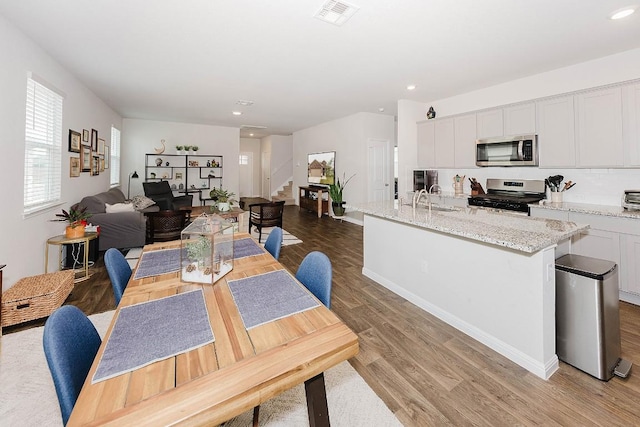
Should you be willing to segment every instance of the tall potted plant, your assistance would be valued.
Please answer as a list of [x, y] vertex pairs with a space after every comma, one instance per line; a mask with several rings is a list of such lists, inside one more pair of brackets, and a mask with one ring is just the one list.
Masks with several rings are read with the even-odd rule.
[[92, 215], [86, 211], [88, 207], [72, 207], [68, 212], [63, 209], [62, 212], [55, 215], [57, 218], [51, 221], [64, 221], [69, 223], [65, 230], [65, 236], [68, 238], [76, 238], [83, 237], [85, 233], [85, 227], [87, 223], [87, 219]]
[[351, 179], [356, 175], [354, 174], [347, 179], [344, 173], [342, 183], [338, 177], [334, 183], [329, 186], [329, 194], [332, 200], [332, 205], [334, 216], [339, 217], [345, 216], [344, 215], [345, 210], [344, 206], [345, 202], [343, 199], [343, 191], [346, 186]]

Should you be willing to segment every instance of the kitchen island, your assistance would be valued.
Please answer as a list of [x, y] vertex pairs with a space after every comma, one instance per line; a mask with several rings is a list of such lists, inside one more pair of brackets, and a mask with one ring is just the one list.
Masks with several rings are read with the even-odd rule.
[[364, 261], [363, 274], [498, 352], [541, 378], [547, 379], [559, 368], [555, 348], [555, 245], [589, 227], [563, 221], [539, 219], [476, 208], [466, 208], [455, 210], [429, 210], [424, 207], [398, 206], [397, 201], [346, 206], [364, 213]]

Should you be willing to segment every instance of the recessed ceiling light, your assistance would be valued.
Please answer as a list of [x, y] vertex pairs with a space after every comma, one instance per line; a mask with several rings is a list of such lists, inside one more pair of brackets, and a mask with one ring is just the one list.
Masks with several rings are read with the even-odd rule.
[[405, 88], [407, 88], [407, 90], [414, 90], [416, 89], [416, 85], [411, 84], [413, 85], [409, 85]]
[[242, 115], [242, 112], [240, 111], [233, 111], [232, 114], [238, 116]]
[[381, 107], [377, 110], [380, 112], [384, 112], [385, 109], [382, 107]]
[[609, 15], [609, 19], [614, 20], [616, 20], [624, 18], [629, 16], [634, 13], [637, 7], [637, 6], [633, 5], [631, 6], [627, 6], [623, 8], [617, 10], [613, 12]]
[[250, 133], [249, 136], [254, 136], [254, 134], [252, 133]]

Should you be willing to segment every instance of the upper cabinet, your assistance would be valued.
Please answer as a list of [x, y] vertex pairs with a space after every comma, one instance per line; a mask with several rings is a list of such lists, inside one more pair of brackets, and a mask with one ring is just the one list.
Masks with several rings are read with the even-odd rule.
[[418, 167], [425, 167], [429, 168], [436, 167], [435, 162], [435, 120], [423, 122], [417, 124], [417, 135]]
[[488, 110], [477, 113], [477, 139], [496, 137], [503, 136], [504, 127], [503, 122], [503, 113], [502, 109], [496, 109], [492, 110]]
[[477, 139], [476, 132], [476, 114], [454, 117], [454, 143], [455, 159], [454, 163], [456, 168], [475, 168], [476, 140]]
[[536, 134], [536, 111], [535, 102], [527, 103], [503, 108], [504, 124], [504, 136], [517, 135]]
[[435, 165], [440, 168], [453, 168], [455, 152], [454, 147], [454, 119], [449, 118], [436, 121], [434, 130], [435, 140], [434, 154], [435, 158]]
[[623, 135], [625, 151], [624, 154], [625, 162], [625, 166], [632, 167], [640, 167], [640, 82], [623, 87]]
[[576, 167], [575, 123], [574, 116], [574, 96], [567, 96], [565, 97], [557, 98], [541, 101], [537, 103], [537, 120], [539, 156], [539, 164], [541, 168], [570, 167]]
[[583, 93], [576, 96], [576, 107], [577, 151], [577, 167], [620, 167], [624, 166], [622, 120], [622, 90], [620, 86], [596, 91]]

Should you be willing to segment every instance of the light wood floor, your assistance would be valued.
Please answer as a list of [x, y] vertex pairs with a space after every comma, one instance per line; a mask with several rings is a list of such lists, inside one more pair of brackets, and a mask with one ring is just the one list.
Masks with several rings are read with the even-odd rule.
[[[303, 257], [312, 250], [324, 251], [332, 260], [334, 276], [332, 308], [360, 337], [360, 353], [350, 362], [405, 426], [448, 425], [484, 425], [488, 426], [537, 425], [587, 426], [640, 425], [640, 373], [634, 373], [626, 380], [615, 378], [607, 382], [602, 382], [564, 363], [549, 381], [542, 380], [500, 355], [442, 322], [362, 275], [362, 227], [324, 217], [319, 219], [312, 213], [301, 211], [295, 206], [286, 206], [283, 228], [303, 240], [302, 244], [283, 247], [280, 260], [290, 271], [295, 272]], [[113, 309], [114, 301], [108, 278], [101, 261], [93, 269], [92, 279], [77, 286], [67, 302], [78, 306], [88, 314]], [[621, 302], [622, 357], [640, 363], [640, 307]], [[4, 333], [24, 328], [4, 328]]]

